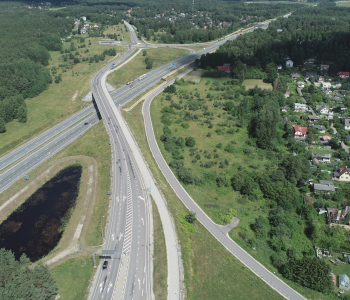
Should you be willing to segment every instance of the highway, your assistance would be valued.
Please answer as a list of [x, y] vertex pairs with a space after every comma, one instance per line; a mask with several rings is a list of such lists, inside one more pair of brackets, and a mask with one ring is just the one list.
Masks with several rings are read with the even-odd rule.
[[156, 140], [154, 134], [150, 113], [150, 106], [152, 101], [156, 95], [162, 92], [165, 87], [173, 83], [175, 80], [171, 80], [167, 85], [159, 88], [146, 97], [142, 110], [143, 114], [146, 133], [149, 146], [153, 156], [166, 179], [184, 205], [191, 211], [195, 212], [198, 220], [221, 244], [245, 265], [254, 273], [284, 297], [288, 299], [299, 300], [307, 300], [305, 298], [286, 284], [267, 269], [233, 241], [228, 235], [228, 229], [223, 226], [215, 224], [196, 203], [186, 191], [180, 183], [164, 159], [160, 151]]
[[93, 78], [91, 88], [94, 98], [97, 104], [105, 126], [110, 138], [110, 142], [112, 150], [112, 180], [111, 197], [107, 228], [104, 243], [104, 250], [113, 250], [116, 252], [105, 259], [109, 264], [104, 270], [101, 263], [94, 277], [94, 281], [88, 299], [151, 299], [151, 293], [149, 256], [150, 238], [150, 226], [149, 217], [151, 213], [148, 205], [149, 201], [146, 190], [133, 157], [132, 152], [126, 142], [118, 121], [109, 102], [105, 97], [110, 95], [101, 80], [108, 68], [100, 70]]

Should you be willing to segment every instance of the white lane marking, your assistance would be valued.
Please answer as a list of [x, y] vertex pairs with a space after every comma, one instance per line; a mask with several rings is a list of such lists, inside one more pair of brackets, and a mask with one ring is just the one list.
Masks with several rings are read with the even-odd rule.
[[141, 217], [143, 224], [144, 226], [144, 219]]
[[140, 279], [138, 277], [139, 289], [141, 289], [140, 283]]
[[144, 201], [146, 200], [140, 196], [138, 198]]

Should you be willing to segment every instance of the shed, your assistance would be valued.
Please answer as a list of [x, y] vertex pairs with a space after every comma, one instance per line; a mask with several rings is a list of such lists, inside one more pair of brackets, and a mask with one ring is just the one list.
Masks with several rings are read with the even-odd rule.
[[340, 275], [339, 276], [339, 288], [345, 290], [349, 291], [349, 278], [346, 274], [342, 274]]

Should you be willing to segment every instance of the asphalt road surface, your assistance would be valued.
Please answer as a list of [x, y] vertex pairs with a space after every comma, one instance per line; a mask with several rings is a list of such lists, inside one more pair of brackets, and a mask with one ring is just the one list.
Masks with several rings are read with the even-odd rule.
[[[163, 91], [164, 86], [151, 93], [146, 99], [143, 106], [143, 112], [145, 127], [148, 143], [154, 158], [163, 174], [180, 199], [189, 210], [196, 213], [197, 218], [218, 241], [229, 251], [252, 271], [259, 277], [283, 296], [288, 299], [299, 300], [304, 300], [306, 299], [282, 281], [262, 265], [239, 246], [228, 236], [229, 228], [214, 223], [196, 203], [181, 185], [164, 159], [158, 147], [154, 134], [150, 114], [150, 105], [155, 96]], [[174, 80], [171, 80], [167, 85], [172, 84]]]

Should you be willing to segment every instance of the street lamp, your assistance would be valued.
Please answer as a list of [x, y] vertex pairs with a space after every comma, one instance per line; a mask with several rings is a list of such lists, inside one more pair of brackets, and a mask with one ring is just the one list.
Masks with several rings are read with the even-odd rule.
[[101, 227], [102, 239], [103, 237], [103, 231], [102, 222], [102, 218], [106, 217], [105, 216], [101, 216]]
[[145, 246], [149, 252], [152, 257], [155, 258], [147, 246], [148, 245], [142, 245], [140, 246]]

